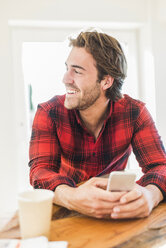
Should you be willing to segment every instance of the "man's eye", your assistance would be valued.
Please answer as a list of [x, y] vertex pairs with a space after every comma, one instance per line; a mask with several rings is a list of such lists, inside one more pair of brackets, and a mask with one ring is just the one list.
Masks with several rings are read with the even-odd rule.
[[76, 70], [73, 71], [77, 74], [82, 74], [82, 73]]

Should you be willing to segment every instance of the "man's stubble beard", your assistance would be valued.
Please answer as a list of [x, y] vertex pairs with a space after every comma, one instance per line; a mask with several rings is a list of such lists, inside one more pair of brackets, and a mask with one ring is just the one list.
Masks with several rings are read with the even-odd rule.
[[84, 110], [93, 105], [97, 100], [100, 96], [101, 95], [99, 82], [97, 80], [95, 87], [88, 89], [84, 91], [82, 97], [80, 93], [80, 95], [81, 97], [78, 96], [77, 104], [76, 102], [75, 105], [73, 100], [73, 104], [67, 101], [72, 101], [72, 99], [68, 99], [67, 98], [66, 96], [65, 100], [64, 105], [66, 108], [72, 110], [70, 109]]

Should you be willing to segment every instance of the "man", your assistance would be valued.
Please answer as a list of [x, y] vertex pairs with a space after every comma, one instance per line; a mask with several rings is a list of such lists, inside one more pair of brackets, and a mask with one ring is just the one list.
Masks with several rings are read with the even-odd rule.
[[[76, 39], [71, 39], [70, 43], [72, 49], [66, 62], [66, 72], [63, 79], [66, 89], [66, 96], [56, 96], [48, 102], [39, 105], [34, 121], [30, 146], [30, 181], [34, 188], [45, 188], [55, 191], [54, 203], [90, 216], [98, 218], [140, 218], [148, 216], [154, 207], [158, 205], [166, 196], [166, 154], [154, 124], [150, 115], [142, 102], [133, 99], [126, 95], [121, 95], [121, 87], [126, 76], [126, 72], [127, 66], [125, 57], [120, 45], [116, 39], [105, 34], [96, 32], [81, 32]], [[144, 174], [136, 184], [134, 189], [129, 192], [109, 192], [105, 190], [106, 188], [108, 179], [99, 177], [112, 171], [125, 169], [132, 148], [135, 155]]]

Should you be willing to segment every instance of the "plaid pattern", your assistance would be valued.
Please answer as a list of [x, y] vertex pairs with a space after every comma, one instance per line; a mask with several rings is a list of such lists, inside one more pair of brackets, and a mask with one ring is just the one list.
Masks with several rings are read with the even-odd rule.
[[150, 184], [154, 184], [158, 186], [165, 197], [166, 195], [166, 154], [163, 146], [152, 119], [146, 108], [144, 103], [133, 99], [126, 95], [122, 99], [117, 102], [110, 102], [110, 111], [96, 142], [93, 136], [88, 132], [81, 122], [78, 110], [67, 110], [64, 106], [64, 102], [65, 96], [56, 96], [49, 101], [39, 105], [34, 119], [30, 144], [30, 181], [34, 188], [44, 188], [54, 190], [58, 185], [63, 184], [74, 186], [79, 183], [92, 177], [103, 175], [115, 170], [122, 170], [126, 168], [127, 161], [132, 149], [140, 166], [145, 174], [140, 179], [137, 183], [143, 186]]

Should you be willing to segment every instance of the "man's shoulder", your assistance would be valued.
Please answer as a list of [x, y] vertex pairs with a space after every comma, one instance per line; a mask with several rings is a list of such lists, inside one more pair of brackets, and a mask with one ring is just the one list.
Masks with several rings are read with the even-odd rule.
[[125, 115], [125, 118], [131, 118], [132, 120], [136, 120], [144, 108], [145, 107], [145, 103], [139, 100], [133, 98], [125, 94], [122, 99], [121, 99], [117, 102], [115, 104], [114, 110], [117, 115], [119, 112], [120, 116], [122, 113], [124, 117]]
[[134, 108], [135, 109], [142, 109], [145, 105], [145, 103], [137, 99], [135, 99], [126, 94], [124, 94], [122, 99], [119, 100], [116, 105], [117, 105], [117, 107], [124, 109], [127, 111]]
[[39, 107], [42, 107], [45, 111], [49, 112], [53, 110], [60, 109], [65, 109], [64, 105], [65, 95], [57, 95], [53, 97], [49, 100], [45, 102], [39, 104]]

